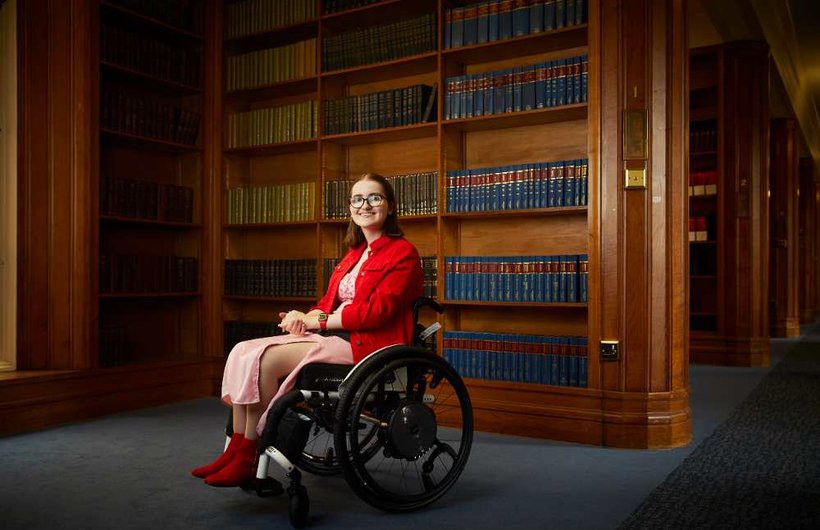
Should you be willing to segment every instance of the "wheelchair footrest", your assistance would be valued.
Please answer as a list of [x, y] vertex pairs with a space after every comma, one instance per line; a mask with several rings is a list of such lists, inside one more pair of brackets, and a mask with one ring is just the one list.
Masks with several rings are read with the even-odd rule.
[[270, 477], [263, 479], [254, 479], [250, 489], [255, 492], [260, 497], [270, 497], [282, 495], [285, 491], [283, 485], [278, 481]]

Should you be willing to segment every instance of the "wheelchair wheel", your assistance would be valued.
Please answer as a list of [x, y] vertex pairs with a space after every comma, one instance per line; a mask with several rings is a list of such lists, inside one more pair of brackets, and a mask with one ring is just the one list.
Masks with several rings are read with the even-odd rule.
[[292, 486], [288, 488], [289, 502], [288, 509], [289, 519], [292, 526], [297, 529], [302, 528], [306, 525], [309, 511], [309, 499], [306, 488], [300, 485], [298, 486]]
[[357, 495], [373, 506], [386, 511], [399, 512], [415, 510], [434, 502], [452, 486], [465, 467], [471, 447], [473, 432], [472, 406], [465, 385], [453, 368], [444, 360], [424, 349], [401, 346], [385, 350], [352, 375], [346, 385], [337, 408], [334, 438], [339, 461], [346, 480]]

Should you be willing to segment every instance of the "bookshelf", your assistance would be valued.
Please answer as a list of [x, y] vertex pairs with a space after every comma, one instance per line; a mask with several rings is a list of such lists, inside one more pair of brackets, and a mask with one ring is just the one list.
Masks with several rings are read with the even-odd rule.
[[716, 333], [719, 328], [720, 302], [718, 295], [721, 282], [723, 236], [721, 232], [720, 205], [723, 127], [719, 117], [720, 99], [719, 71], [721, 67], [719, 49], [708, 48], [692, 52], [690, 56], [689, 139], [689, 310], [690, 333], [694, 335]]
[[99, 1], [99, 176], [98, 211], [97, 299], [99, 319], [96, 366], [100, 368], [193, 361], [202, 358], [203, 350], [200, 339], [202, 296], [199, 280], [201, 255], [203, 162], [199, 133], [203, 93], [203, 13], [199, 4], [188, 2], [166, 2], [144, 3], [121, 0]]
[[[222, 316], [225, 336], [243, 336], [237, 329], [258, 329], [262, 322], [276, 321], [279, 310], [308, 308], [324, 290], [329, 266], [342, 254], [347, 210], [342, 201], [349, 181], [370, 170], [395, 179], [399, 201], [413, 203], [400, 222], [408, 238], [436, 269], [428, 288], [447, 307], [436, 350], [448, 357], [451, 333], [483, 333], [482, 338], [508, 339], [495, 345], [497, 356], [511, 357], [510, 345], [528, 336], [559, 339], [564, 375], [550, 384], [531, 373], [525, 378], [488, 373], [464, 373], [477, 407], [479, 429], [581, 440], [585, 435], [565, 432], [576, 417], [571, 409], [553, 422], [545, 422], [544, 403], [586, 402], [599, 392], [594, 381], [577, 377], [581, 361], [584, 374], [597, 373], [596, 360], [587, 355], [588, 319], [586, 296], [576, 292], [580, 256], [589, 255], [588, 196], [588, 110], [598, 104], [582, 96], [583, 59], [588, 55], [586, 12], [552, 29], [519, 24], [519, 34], [488, 41], [489, 34], [458, 46], [447, 46], [446, 35], [452, 36], [452, 8], [447, 2], [394, 0], [367, 3], [327, 12], [318, 0], [314, 9], [296, 1], [283, 3], [286, 16], [278, 22], [265, 11], [265, 2], [225, 3], [225, 36], [224, 147], [222, 250], [224, 262], [314, 260], [313, 296], [260, 296], [223, 289]], [[302, 104], [313, 101], [316, 123], [294, 126], [309, 131], [309, 137], [237, 146], [233, 126], [238, 114]], [[265, 52], [315, 38], [317, 58], [293, 77], [233, 91], [231, 75], [251, 79], [270, 67], [259, 64], [232, 73], [239, 55]], [[459, 258], [480, 260], [512, 285], [514, 271], [523, 287], [513, 295], [478, 301], [447, 296], [446, 262]], [[297, 221], [269, 220], [283, 204], [249, 198], [261, 188], [288, 185], [308, 187], [306, 217]], [[550, 277], [550, 258], [555, 258], [555, 279], [568, 272], [558, 260], [566, 255], [574, 270], [572, 296], [537, 295], [522, 274], [536, 275], [535, 263], [547, 259], [541, 277]], [[510, 85], [497, 101], [511, 108], [448, 115], [456, 96], [464, 111], [467, 98], [487, 97], [494, 76]], [[468, 175], [458, 185], [463, 199], [473, 184], [483, 187], [505, 204], [455, 205], [456, 182], [447, 176]], [[272, 21], [255, 28], [232, 27], [233, 11], [257, 9], [258, 18]], [[383, 26], [390, 26], [388, 42], [405, 42], [406, 54], [388, 47], [368, 57], [366, 50], [388, 34]], [[532, 370], [552, 345], [520, 357], [520, 370]], [[558, 78], [567, 80], [560, 100], [548, 101], [545, 94], [559, 93]], [[526, 72], [532, 72], [531, 98], [522, 95]], [[535, 75], [544, 82], [543, 96], [536, 98]], [[523, 422], [511, 412], [520, 408], [529, 411]], [[252, 138], [260, 125], [241, 125]], [[433, 187], [419, 175], [437, 175]], [[569, 358], [573, 358], [573, 384], [569, 385]], [[235, 213], [257, 209], [256, 218]], [[237, 279], [226, 273], [223, 282], [230, 285]], [[545, 4], [534, 3], [530, 9], [543, 11]], [[454, 85], [462, 78], [473, 84]], [[546, 87], [555, 78], [554, 91]]]

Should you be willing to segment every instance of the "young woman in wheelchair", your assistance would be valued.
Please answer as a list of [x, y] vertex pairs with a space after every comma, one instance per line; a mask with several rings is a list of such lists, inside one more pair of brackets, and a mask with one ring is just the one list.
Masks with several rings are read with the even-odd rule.
[[237, 486], [245, 484], [254, 477], [257, 439], [264, 429], [266, 412], [278, 398], [290, 391], [302, 366], [315, 362], [355, 364], [374, 351], [389, 345], [412, 343], [414, 328], [412, 302], [422, 294], [423, 279], [419, 255], [415, 247], [405, 239], [398, 225], [395, 193], [388, 181], [380, 175], [368, 172], [352, 185], [349, 201], [351, 218], [345, 241], [350, 249], [333, 271], [326, 294], [308, 313], [295, 310], [280, 314], [280, 327], [288, 334], [251, 340], [237, 344], [229, 354], [223, 376], [221, 399], [232, 408], [233, 434], [224, 452], [210, 464], [195, 469], [191, 472], [211, 486]]

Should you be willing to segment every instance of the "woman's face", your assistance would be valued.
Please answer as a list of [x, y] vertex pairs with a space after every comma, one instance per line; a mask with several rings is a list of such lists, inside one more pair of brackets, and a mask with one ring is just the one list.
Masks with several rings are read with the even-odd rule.
[[384, 190], [379, 182], [371, 180], [360, 180], [352, 187], [349, 206], [353, 222], [364, 230], [380, 231], [384, 225], [391, 208], [385, 196]]

